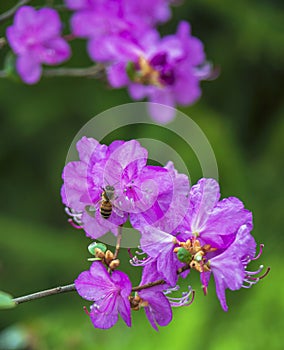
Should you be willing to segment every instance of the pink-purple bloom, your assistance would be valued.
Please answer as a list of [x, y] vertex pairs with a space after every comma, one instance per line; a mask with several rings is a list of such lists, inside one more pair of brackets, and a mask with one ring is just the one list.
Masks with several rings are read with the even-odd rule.
[[[169, 170], [163, 167], [147, 165], [148, 152], [136, 140], [126, 141], [115, 141], [108, 146], [99, 144], [99, 142], [91, 138], [83, 137], [77, 144], [80, 160], [68, 163], [64, 168], [63, 175], [64, 184], [61, 191], [63, 203], [68, 207], [67, 212], [73, 217], [75, 224], [84, 229], [87, 235], [95, 239], [110, 231], [117, 235], [118, 226], [126, 222], [127, 218], [130, 217], [130, 222], [139, 220], [139, 216], [154, 206], [156, 201], [163, 193], [168, 192], [173, 188], [172, 177]], [[100, 206], [102, 202], [102, 194], [108, 185], [114, 188], [114, 194], [111, 200], [112, 210], [110, 217], [106, 220], [100, 213]], [[163, 213], [159, 212], [156, 216], [160, 218]]]
[[[151, 102], [167, 105], [174, 108], [176, 104], [187, 105], [194, 103], [201, 96], [200, 80], [209, 78], [211, 69], [210, 65], [206, 63], [204, 50], [202, 42], [197, 38], [192, 36], [189, 23], [182, 21], [179, 25], [176, 34], [166, 36], [162, 38], [154, 30], [146, 32], [136, 45], [133, 41], [127, 45], [127, 51], [120, 47], [120, 41], [111, 43], [112, 49], [118, 59], [108, 67], [108, 77], [110, 84], [114, 87], [118, 87], [127, 86], [131, 97], [135, 100], [146, 98]], [[159, 113], [158, 105], [150, 104], [151, 113], [155, 120], [166, 123], [173, 119], [175, 113], [169, 109], [168, 115]], [[132, 65], [129, 67], [130, 61]]]
[[[179, 298], [173, 294], [179, 291], [178, 278], [188, 279], [195, 270], [199, 273], [203, 290], [206, 295], [211, 274], [214, 278], [217, 296], [224, 311], [228, 310], [225, 293], [227, 289], [234, 290], [249, 288], [266, 275], [269, 270], [260, 277], [263, 266], [255, 271], [248, 270], [249, 261], [258, 259], [262, 251], [255, 257], [256, 243], [251, 233], [253, 227], [252, 214], [239, 199], [232, 197], [220, 199], [220, 190], [218, 182], [213, 179], [202, 178], [190, 190], [188, 177], [178, 173], [171, 161], [164, 167], [147, 166], [148, 152], [136, 141], [114, 141], [108, 147], [91, 138], [83, 137], [77, 144], [79, 160], [67, 164], [63, 172], [64, 185], [61, 192], [63, 201], [73, 219], [73, 225], [84, 229], [87, 235], [93, 238], [99, 237], [109, 230], [116, 234], [122, 230], [122, 226], [128, 218], [133, 227], [141, 233], [139, 251], [135, 257], [129, 250], [132, 266], [143, 266], [141, 282], [139, 286], [132, 288], [128, 276], [122, 272], [114, 270], [119, 266], [118, 251], [114, 254], [101, 243], [92, 244], [93, 250], [89, 250], [95, 257], [90, 260], [100, 260], [93, 263], [89, 271], [82, 272], [75, 282], [76, 289], [84, 299], [95, 301], [89, 313], [94, 326], [100, 328], [110, 328], [117, 322], [119, 313], [129, 327], [131, 323], [130, 309], [137, 310], [143, 308], [152, 327], [157, 331], [159, 326], [165, 326], [172, 320], [172, 307], [188, 306], [193, 302], [194, 292], [190, 284]], [[102, 217], [99, 207], [107, 187], [111, 186], [114, 193], [109, 199], [114, 207], [108, 218]]]
[[37, 10], [29, 6], [24, 6], [19, 8], [15, 16], [13, 25], [7, 28], [7, 39], [12, 49], [17, 56], [16, 67], [18, 73], [24, 82], [28, 84], [33, 84], [39, 81], [42, 73], [42, 64], [51, 65], [57, 65], [65, 61], [70, 57], [71, 53], [69, 45], [61, 36], [61, 22], [58, 14], [55, 10], [48, 8], [44, 8]]
[[[152, 226], [146, 225], [140, 229], [142, 235], [140, 243], [141, 250], [148, 255], [148, 259], [142, 260], [133, 260], [134, 265], [145, 265], [155, 262], [157, 271], [164, 280], [172, 287], [176, 285], [181, 268], [196, 269], [201, 275], [201, 281], [206, 294], [209, 278], [212, 271], [215, 281], [217, 295], [224, 310], [227, 311], [227, 305], [225, 299], [225, 289], [235, 290], [255, 284], [259, 279], [253, 276], [261, 271], [249, 272], [245, 269], [250, 260], [254, 259], [256, 244], [250, 233], [252, 229], [252, 217], [251, 212], [245, 209], [241, 201], [234, 197], [227, 198], [220, 201], [220, 193], [219, 186], [216, 180], [202, 178], [190, 191], [188, 201], [188, 211], [181, 224], [172, 231], [165, 228], [162, 230]], [[181, 260], [176, 252], [181, 248], [188, 252], [188, 260]], [[183, 272], [182, 277], [187, 277]], [[172, 215], [174, 221], [174, 213]]]
[[179, 229], [185, 234], [184, 237], [190, 238], [194, 236], [200, 240], [203, 244], [210, 244], [215, 247], [225, 249], [234, 239], [237, 232], [240, 227], [245, 224], [252, 230], [252, 214], [249, 210], [245, 209], [243, 204], [237, 197], [231, 197], [220, 200], [220, 190], [218, 182], [213, 179], [202, 178], [191, 189], [189, 195], [189, 206], [187, 215], [185, 215], [184, 220]]
[[82, 272], [75, 281], [75, 287], [80, 296], [86, 299], [94, 302], [90, 310], [90, 317], [92, 322], [95, 327], [105, 329], [111, 328], [118, 320], [118, 315], [120, 315], [129, 328], [131, 325], [130, 303], [128, 298], [131, 292], [131, 283], [127, 275], [120, 271], [115, 271], [110, 275], [104, 265], [100, 262], [96, 260], [91, 266], [89, 271]]
[[[194, 103], [201, 95], [200, 80], [208, 78], [211, 74], [211, 67], [206, 61], [202, 42], [192, 35], [189, 23], [182, 21], [178, 26], [176, 34], [166, 36], [161, 38], [155, 27], [157, 23], [164, 22], [169, 19], [170, 15], [169, 5], [171, 1], [166, 0], [150, 1], [115, 0], [107, 1], [65, 0], [67, 5], [74, 13], [71, 19], [72, 35], [89, 39], [87, 46], [89, 55], [93, 61], [104, 63], [107, 68], [107, 74], [110, 85], [115, 88], [127, 87], [130, 95], [135, 100], [148, 99], [149, 101], [174, 107], [176, 104], [187, 105]], [[159, 122], [166, 123], [174, 118], [174, 110], [168, 109], [168, 113], [160, 115], [158, 106], [153, 103], [150, 107], [152, 117]]]
[[[147, 317], [151, 325], [154, 329], [158, 331], [157, 325], [162, 326], [166, 326], [171, 322], [172, 318], [172, 311], [171, 306], [169, 301], [163, 292], [167, 287], [164, 283], [150, 288], [144, 289], [138, 292], [139, 297], [142, 299], [142, 305], [144, 305], [144, 309]], [[155, 263], [144, 266], [142, 277], [140, 285], [144, 285], [148, 283], [157, 281], [160, 277], [155, 267]]]

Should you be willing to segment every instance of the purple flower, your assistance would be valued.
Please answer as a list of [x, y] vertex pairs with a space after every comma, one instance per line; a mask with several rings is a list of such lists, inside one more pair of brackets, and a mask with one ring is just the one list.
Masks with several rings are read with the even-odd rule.
[[[172, 319], [172, 311], [170, 303], [167, 298], [163, 293], [167, 286], [164, 284], [144, 289], [138, 292], [136, 299], [138, 299], [139, 304], [138, 308], [143, 307], [145, 311], [147, 317], [151, 325], [154, 329], [158, 331], [157, 325], [161, 326], [165, 326], [169, 324]], [[157, 272], [154, 262], [144, 267], [141, 281], [140, 285], [144, 285], [161, 279], [160, 275]]]
[[130, 0], [118, 0], [104, 1], [94, 0], [90, 1], [82, 0], [65, 0], [68, 7], [76, 12], [72, 15], [71, 24], [73, 34], [79, 37], [88, 38], [88, 51], [91, 58], [95, 61], [108, 61], [117, 59], [113, 46], [119, 42], [119, 46], [122, 51], [130, 52], [128, 46], [136, 45], [140, 37], [157, 23], [166, 21], [170, 17], [169, 0], [163, 0], [154, 1], [145, 0], [137, 2]]
[[[119, 40], [109, 43], [118, 60], [108, 67], [108, 78], [111, 85], [116, 88], [124, 86], [128, 86], [129, 92], [131, 97], [136, 100], [147, 98], [152, 102], [167, 105], [173, 107], [177, 104], [184, 105], [188, 105], [193, 103], [201, 96], [201, 91], [199, 86], [200, 80], [208, 78], [211, 69], [209, 65], [205, 63], [205, 55], [202, 42], [191, 35], [189, 23], [183, 21], [179, 24], [176, 35], [169, 35], [161, 39], [158, 34], [154, 30], [146, 32], [139, 39], [137, 44], [132, 41], [127, 44], [127, 51], [121, 49]], [[158, 105], [152, 104], [150, 107], [153, 118], [158, 121], [166, 123], [173, 119], [174, 115], [174, 110], [169, 109], [168, 115], [161, 115]], [[132, 65], [128, 66], [131, 61]]]
[[[141, 228], [141, 232], [142, 236], [140, 242], [140, 246], [143, 251], [152, 259], [149, 261], [156, 261], [156, 265], [157, 271], [162, 277], [171, 287], [175, 286], [178, 278], [177, 270], [181, 265], [174, 252], [174, 248], [177, 244], [177, 239], [172, 235], [151, 226], [146, 226]], [[148, 262], [146, 259], [145, 266], [147, 266]]]
[[[168, 189], [171, 185], [171, 177], [168, 170], [161, 167], [147, 166], [147, 151], [137, 141], [133, 140], [127, 142], [121, 141], [116, 141], [108, 146], [101, 145], [94, 139], [83, 137], [77, 144], [80, 160], [68, 163], [64, 169], [63, 174], [64, 184], [61, 191], [63, 203], [68, 207], [67, 211], [73, 218], [76, 224], [85, 229], [87, 235], [95, 239], [101, 236], [110, 230], [117, 235], [117, 227], [125, 222], [130, 214], [130, 221], [134, 220], [136, 216], [152, 207], [160, 193]], [[101, 210], [105, 201], [105, 194], [111, 203], [110, 215], [106, 218], [101, 215]], [[106, 192], [107, 187], [112, 190]]]
[[60, 37], [61, 27], [61, 23], [58, 14], [55, 10], [47, 8], [36, 10], [32, 7], [28, 6], [24, 6], [19, 8], [15, 16], [13, 25], [7, 28], [7, 38], [10, 45], [17, 56], [16, 67], [19, 74], [24, 82], [28, 84], [33, 84], [39, 81], [42, 71], [41, 64], [54, 65], [59, 64], [67, 60], [71, 56], [70, 48], [66, 41]]
[[210, 274], [213, 273], [216, 287], [216, 292], [222, 307], [226, 312], [228, 308], [225, 295], [225, 289], [236, 290], [240, 289], [242, 287], [249, 287], [258, 282], [259, 278], [252, 277], [257, 274], [262, 270], [263, 266], [260, 267], [260, 270], [252, 272], [246, 270], [247, 265], [251, 260], [255, 260], [254, 255], [255, 257], [256, 244], [254, 239], [250, 233], [250, 228], [246, 225], [242, 225], [239, 229], [232, 244], [224, 251], [217, 255], [215, 255], [218, 251], [214, 254], [212, 258], [208, 257], [208, 264], [210, 268], [211, 272], [206, 272], [205, 280], [206, 286], [208, 285]]
[[131, 223], [135, 228], [139, 229], [148, 226], [153, 226], [163, 231], [171, 233], [177, 229], [177, 228], [182, 222], [188, 210], [188, 197], [190, 185], [188, 177], [184, 174], [179, 174], [175, 168], [173, 162], [168, 162], [164, 168], [167, 170], [171, 178], [171, 182], [157, 198], [153, 206], [147, 210], [134, 217]]
[[196, 185], [191, 188], [189, 195], [189, 209], [184, 221], [178, 229], [180, 231], [184, 233], [184, 239], [195, 237], [199, 239], [202, 244], [210, 244], [212, 247], [225, 249], [235, 238], [235, 236], [241, 226], [245, 224], [252, 229], [252, 216], [251, 212], [244, 208], [243, 203], [238, 199], [234, 197], [230, 197], [219, 201], [220, 197], [220, 192], [219, 185], [216, 180], [202, 178]]
[[89, 271], [82, 272], [75, 281], [75, 287], [80, 296], [87, 300], [95, 301], [91, 307], [90, 312], [90, 317], [93, 324], [96, 328], [109, 329], [118, 321], [118, 315], [120, 314], [122, 318], [129, 328], [131, 325], [131, 319], [129, 297], [132, 288], [131, 283], [128, 277], [125, 273], [118, 271], [114, 271], [111, 276], [101, 262], [94, 262], [91, 266]]

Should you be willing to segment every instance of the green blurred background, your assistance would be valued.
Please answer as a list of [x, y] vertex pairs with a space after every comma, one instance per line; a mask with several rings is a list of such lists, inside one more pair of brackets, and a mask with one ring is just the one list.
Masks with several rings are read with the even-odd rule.
[[[252, 265], [255, 269], [260, 263], [273, 269], [262, 282], [250, 289], [227, 293], [229, 312], [223, 312], [216, 298], [214, 284], [210, 285], [208, 297], [203, 297], [197, 278], [191, 283], [198, 292], [194, 304], [187, 308], [175, 309], [173, 322], [158, 333], [152, 330], [142, 311], [133, 314], [133, 327], [129, 330], [121, 321], [109, 331], [95, 330], [81, 307], [89, 304], [74, 293], [50, 297], [21, 305], [15, 309], [0, 312], [0, 349], [26, 349], [124, 349], [146, 349], [158, 346], [165, 349], [283, 349], [284, 285], [280, 259], [283, 247], [284, 205], [284, 14], [284, 2], [280, 0], [227, 1], [223, 0], [191, 0], [173, 9], [173, 19], [161, 28], [162, 33], [173, 33], [180, 19], [191, 21], [193, 33], [204, 42], [208, 59], [220, 68], [220, 76], [216, 81], [202, 83], [203, 97], [193, 106], [181, 109], [201, 127], [211, 143], [218, 161], [222, 196], [239, 196], [254, 214], [254, 236], [259, 243], [265, 243], [264, 253], [260, 260]], [[45, 78], [38, 85], [30, 86], [4, 79], [0, 79], [0, 114], [1, 118], [0, 139], [1, 185], [0, 218], [0, 289], [17, 296], [71, 282], [80, 272], [88, 267], [86, 247], [90, 241], [83, 234], [69, 226], [60, 198], [61, 174], [69, 146], [78, 130], [93, 116], [111, 107], [131, 102], [125, 90], [112, 91], [105, 82], [90, 79], [60, 78]], [[91, 64], [86, 54], [84, 41], [77, 40], [73, 44], [74, 55], [68, 66], [87, 66]], [[185, 151], [182, 143], [176, 142], [176, 148], [189, 165], [193, 183], [201, 176], [199, 167], [191, 152]], [[119, 138], [149, 137], [150, 130], [146, 128], [138, 131], [125, 128], [119, 132]], [[16, 1], [1, 1], [0, 14], [8, 9]], [[0, 50], [1, 68], [8, 49]], [[4, 35], [8, 23], [0, 26], [0, 38]], [[164, 137], [157, 130], [154, 137], [158, 139]], [[132, 269], [126, 263], [124, 269], [131, 273]], [[69, 14], [63, 13], [66, 20]]]

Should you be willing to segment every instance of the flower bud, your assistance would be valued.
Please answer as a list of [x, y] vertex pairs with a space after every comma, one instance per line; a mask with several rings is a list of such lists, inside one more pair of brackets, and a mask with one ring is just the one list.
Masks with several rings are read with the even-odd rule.
[[114, 255], [113, 254], [110, 250], [107, 250], [105, 253], [105, 260], [107, 264], [111, 264], [110, 263], [113, 259]]
[[112, 270], [116, 269], [120, 264], [120, 260], [118, 259], [114, 259], [116, 260], [112, 260], [109, 265], [109, 268]]
[[192, 256], [189, 251], [182, 247], [180, 248], [179, 248], [177, 252], [177, 256], [178, 260], [185, 263], [189, 263], [192, 257]]
[[93, 255], [97, 255], [96, 250], [99, 250], [103, 252], [104, 253], [106, 252], [107, 248], [103, 243], [100, 243], [95, 242], [91, 243], [88, 247], [88, 251]]

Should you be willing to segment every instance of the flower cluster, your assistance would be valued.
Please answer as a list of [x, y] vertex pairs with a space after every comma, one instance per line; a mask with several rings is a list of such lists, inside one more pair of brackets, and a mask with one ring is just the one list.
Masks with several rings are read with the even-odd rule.
[[[71, 34], [65, 37], [70, 39], [81, 38], [87, 39], [87, 50], [90, 57], [93, 61], [101, 64], [105, 67], [109, 83], [114, 88], [127, 87], [132, 100], [140, 100], [146, 98], [150, 101], [174, 107], [176, 104], [189, 105], [196, 101], [201, 96], [200, 80], [209, 78], [211, 74], [211, 66], [205, 60], [205, 55], [202, 42], [192, 35], [189, 23], [182, 21], [178, 26], [176, 34], [161, 37], [157, 29], [157, 25], [166, 22], [171, 16], [170, 4], [172, 0], [144, 1], [122, 0], [65, 0], [65, 5], [72, 15], [70, 20]], [[58, 14], [55, 9], [45, 8], [37, 10], [30, 6], [22, 6], [16, 13], [13, 24], [7, 30], [7, 36], [8, 42], [17, 56], [16, 69], [23, 81], [29, 84], [33, 84], [39, 81], [42, 72], [41, 65], [55, 65], [66, 61], [71, 55], [70, 47], [60, 35], [62, 25]], [[174, 112], [169, 109], [168, 115], [161, 117], [152, 104], [151, 114], [157, 121], [167, 123], [174, 117]]]
[[95, 327], [104, 328], [112, 327], [120, 315], [127, 325], [131, 325], [131, 311], [143, 308], [152, 327], [157, 330], [157, 326], [166, 326], [172, 320], [172, 307], [190, 305], [194, 298], [194, 292], [191, 286], [178, 297], [172, 297], [171, 294], [179, 290], [179, 277], [188, 280], [189, 272], [195, 271], [200, 274], [201, 285], [206, 296], [210, 275], [214, 277], [217, 296], [223, 309], [228, 310], [225, 294], [226, 289], [234, 290], [250, 287], [256, 283], [265, 275], [257, 276], [263, 270], [263, 265], [256, 271], [247, 270], [248, 263], [261, 255], [261, 250], [256, 258], [256, 243], [251, 233], [253, 227], [251, 211], [247, 210], [239, 199], [232, 197], [220, 200], [220, 189], [216, 180], [203, 178], [190, 188], [187, 176], [177, 172], [170, 161], [165, 167], [147, 165], [147, 151], [136, 141], [115, 141], [108, 146], [102, 145], [94, 139], [83, 137], [77, 144], [80, 160], [68, 163], [64, 168], [63, 177], [64, 182], [61, 193], [73, 226], [84, 229], [87, 236], [97, 239], [109, 230], [118, 236], [118, 243], [121, 238], [123, 224], [128, 220], [141, 234], [139, 255], [134, 256], [130, 253], [132, 266], [143, 266], [142, 278], [139, 286], [133, 287], [128, 276], [117, 269], [120, 263], [118, 256], [118, 248], [113, 254], [103, 243], [95, 242], [89, 246], [89, 250], [94, 256], [90, 270], [82, 272], [75, 281], [76, 290], [84, 298], [94, 302], [89, 313]]

